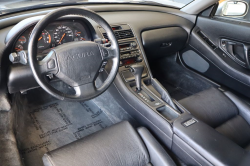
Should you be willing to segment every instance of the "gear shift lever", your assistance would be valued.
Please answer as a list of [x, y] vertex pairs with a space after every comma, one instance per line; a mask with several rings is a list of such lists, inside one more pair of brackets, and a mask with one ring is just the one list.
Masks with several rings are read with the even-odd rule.
[[130, 70], [135, 77], [136, 85], [138, 91], [141, 91], [141, 81], [143, 70], [144, 70], [144, 66], [142, 65], [135, 64], [135, 65], [130, 66]]

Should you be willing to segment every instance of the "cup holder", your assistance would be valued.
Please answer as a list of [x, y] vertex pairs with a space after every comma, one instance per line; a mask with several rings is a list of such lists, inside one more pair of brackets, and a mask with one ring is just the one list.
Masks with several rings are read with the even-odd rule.
[[158, 112], [168, 120], [171, 121], [177, 118], [178, 118], [179, 114], [180, 113], [178, 113], [172, 108], [166, 105], [161, 107], [160, 107], [156, 109]]

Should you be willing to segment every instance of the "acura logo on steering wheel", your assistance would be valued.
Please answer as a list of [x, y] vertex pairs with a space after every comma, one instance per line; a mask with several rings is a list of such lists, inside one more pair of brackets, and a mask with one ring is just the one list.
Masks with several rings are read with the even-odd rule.
[[94, 54], [91, 50], [90, 52], [80, 53], [73, 55], [69, 55], [67, 56], [67, 60], [71, 60], [83, 58], [87, 57], [94, 56]]

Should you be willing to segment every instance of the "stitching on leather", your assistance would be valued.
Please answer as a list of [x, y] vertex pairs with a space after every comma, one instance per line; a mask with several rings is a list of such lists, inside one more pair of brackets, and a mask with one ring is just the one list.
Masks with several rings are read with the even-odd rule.
[[217, 129], [224, 125], [226, 125], [224, 124], [230, 121], [240, 115], [238, 115], [238, 114], [234, 116], [225, 121], [218, 125], [219, 126], [214, 127], [215, 130], [224, 136], [228, 138], [228, 137], [219, 132]]
[[[199, 162], [193, 157], [189, 154], [188, 155], [187, 151], [180, 147], [177, 143], [172, 143], [176, 145], [182, 150], [190, 157], [194, 160], [201, 166], [202, 166], [200, 162]], [[194, 149], [193, 150], [196, 152]]]
[[115, 83], [113, 83], [115, 87], [124, 100], [135, 110], [140, 114], [148, 121], [154, 126], [162, 133], [166, 136], [167, 136], [168, 139], [171, 140], [172, 143], [172, 138], [171, 138], [164, 132], [159, 128], [151, 121], [146, 117], [142, 114], [128, 102], [127, 101], [123, 96], [117, 87]]
[[222, 71], [224, 73], [230, 77], [236, 80], [249, 87], [250, 87], [250, 85], [247, 84], [241, 81], [227, 73], [222, 69], [219, 67], [213, 62], [209, 59], [203, 54], [195, 48], [193, 48], [195, 47], [190, 44], [191, 47], [195, 50], [201, 54], [209, 61]]
[[238, 143], [234, 141], [230, 138], [217, 130], [228, 122], [231, 121], [233, 121], [231, 120], [238, 118], [236, 117], [241, 117], [242, 119], [246, 121], [247, 125], [248, 124], [246, 120], [238, 114], [239, 115], [236, 115], [228, 120], [224, 122], [215, 128], [214, 129], [219, 133], [225, 137], [229, 139], [239, 146], [244, 149], [249, 145], [250, 145], [249, 141], [245, 144], [247, 145], [243, 144], [245, 145], [241, 145], [241, 143]]
[[240, 115], [240, 110], [238, 106], [237, 106], [235, 101], [234, 103], [234, 101], [230, 96], [230, 94], [234, 96], [232, 97], [235, 97], [240, 100], [239, 98], [232, 93], [228, 91], [223, 91], [225, 92], [222, 92], [225, 96], [226, 97], [234, 104], [237, 109], [237, 115]]

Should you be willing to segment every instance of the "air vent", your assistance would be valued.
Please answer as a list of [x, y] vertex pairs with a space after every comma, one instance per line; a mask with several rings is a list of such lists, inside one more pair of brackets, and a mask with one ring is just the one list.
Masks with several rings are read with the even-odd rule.
[[[132, 30], [123, 30], [119, 31], [114, 31], [117, 41], [118, 40], [129, 38], [135, 37], [134, 36]], [[109, 40], [107, 34], [105, 33], [103, 33], [104, 38]]]

